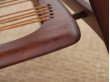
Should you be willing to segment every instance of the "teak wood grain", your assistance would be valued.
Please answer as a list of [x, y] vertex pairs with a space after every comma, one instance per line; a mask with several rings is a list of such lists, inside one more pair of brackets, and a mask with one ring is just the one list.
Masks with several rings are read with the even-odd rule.
[[80, 32], [75, 20], [73, 19], [71, 15], [61, 3], [59, 0], [39, 0], [40, 5], [51, 4], [52, 8], [54, 12], [54, 18], [43, 23], [41, 27], [35, 32], [27, 36], [11, 42], [4, 44], [0, 45], [0, 68], [6, 67], [17, 63], [22, 62], [29, 59], [41, 56], [59, 49], [66, 47], [75, 43], [79, 40], [80, 36]]

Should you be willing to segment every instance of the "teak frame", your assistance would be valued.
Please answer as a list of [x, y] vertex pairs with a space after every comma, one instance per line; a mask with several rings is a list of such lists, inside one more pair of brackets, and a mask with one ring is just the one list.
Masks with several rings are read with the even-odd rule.
[[33, 58], [38, 57], [51, 52], [66, 47], [75, 43], [79, 40], [80, 36], [80, 31], [78, 27], [78, 26], [75, 21], [72, 17], [71, 15], [61, 3], [59, 0], [39, 0], [40, 5], [51, 4], [52, 8], [54, 12], [54, 19], [49, 20], [43, 23], [40, 29], [39, 29], [35, 32], [27, 36], [17, 40], [4, 44], [0, 45], [0, 68], [6, 67], [17, 63], [22, 62], [29, 59]]

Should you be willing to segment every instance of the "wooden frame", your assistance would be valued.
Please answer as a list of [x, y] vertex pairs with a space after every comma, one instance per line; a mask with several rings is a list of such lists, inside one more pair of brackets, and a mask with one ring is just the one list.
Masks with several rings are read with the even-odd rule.
[[80, 32], [78, 26], [75, 21], [72, 17], [71, 15], [66, 9], [60, 2], [59, 0], [39, 0], [40, 5], [51, 4], [52, 8], [54, 12], [54, 19], [49, 20], [43, 23], [41, 28], [35, 32], [25, 37], [18, 40], [14, 41], [4, 44], [0, 45], [0, 68], [6, 67], [17, 63], [22, 62], [29, 59], [41, 56], [48, 53], [55, 51], [73, 44], [77, 42], [79, 40], [80, 36]]

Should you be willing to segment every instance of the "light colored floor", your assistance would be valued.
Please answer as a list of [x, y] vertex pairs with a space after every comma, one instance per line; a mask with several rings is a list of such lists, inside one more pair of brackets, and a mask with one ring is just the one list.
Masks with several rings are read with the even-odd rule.
[[[39, 58], [36, 58], [19, 64], [6, 68], [0, 70], [0, 82], [108, 82], [108, 76], [109, 63], [108, 54], [106, 50], [105, 46], [103, 42], [95, 32], [91, 28], [91, 26], [96, 27], [98, 27], [97, 24], [92, 16], [89, 16], [88, 18], [77, 20], [79, 26], [81, 31], [81, 38], [79, 42], [67, 48], [57, 51], [53, 53], [48, 54]], [[63, 0], [65, 5], [66, 2], [66, 7], [68, 7], [72, 14], [73, 13], [80, 11], [80, 9], [84, 9], [82, 7], [77, 4], [74, 0]], [[86, 19], [93, 23], [92, 24], [88, 24], [83, 20], [86, 20]], [[7, 39], [5, 38], [4, 42], [13, 37], [9, 36], [8, 36], [9, 38]], [[6, 36], [7, 35], [0, 34], [0, 37]], [[13, 32], [11, 32], [11, 35], [13, 35]], [[0, 39], [0, 41], [1, 41], [3, 42], [4, 41]], [[4, 33], [5, 34], [8, 32]]]

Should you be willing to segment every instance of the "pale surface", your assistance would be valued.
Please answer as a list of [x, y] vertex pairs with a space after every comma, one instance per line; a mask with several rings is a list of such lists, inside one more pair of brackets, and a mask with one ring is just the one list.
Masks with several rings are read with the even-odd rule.
[[[79, 42], [69, 47], [58, 51], [50, 54], [48, 54], [39, 58], [36, 58], [32, 60], [22, 63], [0, 70], [0, 82], [108, 82], [108, 64], [109, 66], [108, 59], [108, 54], [106, 50], [105, 46], [103, 42], [98, 36], [91, 28], [88, 24], [81, 19], [77, 21], [79, 25], [81, 32], [81, 38]], [[75, 0], [62, 0], [72, 8], [70, 9], [69, 7], [69, 9], [73, 14], [76, 10], [79, 11], [83, 8], [78, 5], [78, 4], [73, 1]], [[93, 26], [98, 27], [96, 23], [94, 23], [93, 19], [91, 16], [87, 19], [93, 23], [92, 27]], [[12, 37], [8, 37], [8, 38], [3, 41], [6, 41]], [[0, 34], [0, 38], [2, 36], [1, 32]], [[11, 35], [13, 35], [13, 32], [11, 32]], [[6, 37], [5, 34], [4, 37]], [[30, 31], [29, 29], [28, 32]]]

